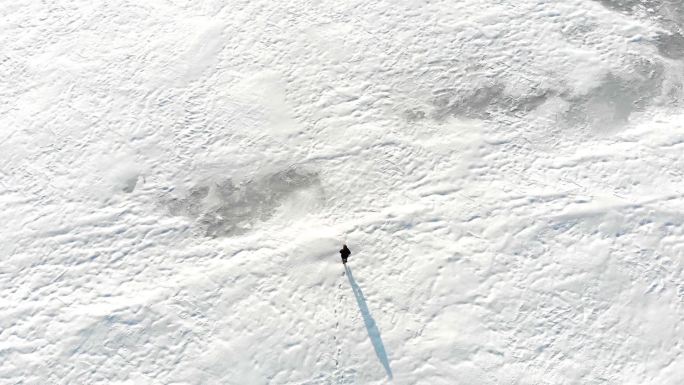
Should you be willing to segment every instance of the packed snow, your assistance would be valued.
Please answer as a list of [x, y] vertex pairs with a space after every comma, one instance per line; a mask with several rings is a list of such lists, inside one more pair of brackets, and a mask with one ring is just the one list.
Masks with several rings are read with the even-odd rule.
[[[295, 1], [20, 1], [0, 4], [0, 76], [0, 356], [0, 384], [183, 384], [316, 384], [533, 385], [588, 384], [678, 385], [684, 383], [684, 10], [681, 0]], [[344, 267], [339, 250], [345, 242], [353, 253]]]

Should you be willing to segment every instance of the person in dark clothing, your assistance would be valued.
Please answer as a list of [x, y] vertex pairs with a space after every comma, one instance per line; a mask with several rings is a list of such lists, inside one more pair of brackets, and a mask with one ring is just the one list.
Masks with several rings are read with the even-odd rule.
[[343, 264], [346, 264], [348, 258], [351, 253], [346, 244], [344, 244], [342, 249], [340, 251], [341, 256]]

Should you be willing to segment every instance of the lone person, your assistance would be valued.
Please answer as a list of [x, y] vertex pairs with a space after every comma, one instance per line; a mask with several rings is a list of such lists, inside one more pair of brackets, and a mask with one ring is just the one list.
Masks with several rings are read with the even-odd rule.
[[341, 256], [343, 264], [346, 264], [348, 258], [351, 253], [346, 244], [344, 244], [342, 249], [340, 251]]

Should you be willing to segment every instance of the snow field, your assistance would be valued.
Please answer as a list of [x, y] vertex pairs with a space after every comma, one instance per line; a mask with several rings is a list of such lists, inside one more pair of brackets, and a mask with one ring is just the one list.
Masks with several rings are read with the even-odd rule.
[[[1, 176], [0, 181], [0, 384], [680, 384], [684, 378], [681, 320], [684, 315], [682, 197], [682, 62], [677, 50], [682, 23], [681, 8], [670, 2], [556, 1], [468, 1], [455, 2], [224, 2], [205, 1], [16, 3], [3, 5], [1, 72], [6, 82], [0, 93]], [[350, 274], [343, 276], [338, 251], [343, 241], [351, 247]]]

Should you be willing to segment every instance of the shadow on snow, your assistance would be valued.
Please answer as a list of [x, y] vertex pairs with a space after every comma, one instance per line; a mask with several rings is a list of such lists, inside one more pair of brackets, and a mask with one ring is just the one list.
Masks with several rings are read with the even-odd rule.
[[377, 356], [384, 368], [388, 377], [392, 380], [393, 376], [389, 363], [389, 360], [378, 328], [375, 321], [371, 315], [361, 289], [356, 282], [349, 267], [345, 264], [345, 268], [348, 279], [352, 288], [366, 327], [370, 339], [372, 343]]

